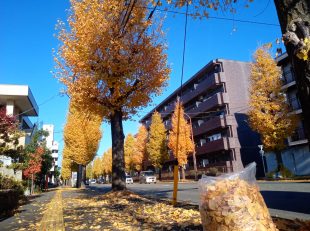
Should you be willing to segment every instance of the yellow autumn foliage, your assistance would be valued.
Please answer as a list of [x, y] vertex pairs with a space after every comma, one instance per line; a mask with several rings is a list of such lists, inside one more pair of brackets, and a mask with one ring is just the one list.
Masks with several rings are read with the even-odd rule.
[[269, 53], [269, 51], [263, 48], [259, 48], [254, 55], [254, 62], [251, 67], [251, 76], [250, 99], [249, 121], [252, 129], [260, 134], [265, 150], [270, 151], [281, 151], [285, 146], [285, 139], [293, 133], [296, 127], [297, 122], [296, 115], [292, 113], [290, 113], [289, 106], [286, 102], [285, 96], [281, 89], [282, 84], [280, 79], [281, 75], [280, 69]]
[[93, 160], [94, 156], [95, 157], [102, 134], [100, 127], [102, 120], [102, 115], [100, 114], [92, 113], [84, 109], [83, 110], [78, 107], [76, 107], [75, 102], [71, 99], [69, 111], [66, 124], [64, 130], [64, 138], [65, 144], [69, 152], [68, 158], [78, 164], [86, 165]]
[[112, 149], [110, 148], [105, 152], [104, 153], [102, 157], [102, 165], [103, 173], [106, 175], [110, 175], [112, 172]]
[[69, 151], [66, 145], [65, 144], [62, 154], [63, 158], [62, 160], [61, 175], [64, 180], [67, 180], [71, 178], [72, 166], [72, 160], [69, 159], [70, 153], [69, 155]]
[[163, 52], [166, 48], [162, 38], [163, 34], [159, 23], [153, 25], [153, 19], [148, 19], [148, 9], [144, 6], [148, 5], [148, 0], [135, 1], [134, 6], [127, 17], [123, 17], [128, 11], [129, 7], [124, 0], [107, 0], [103, 1], [91, 0], [71, 0], [70, 15], [68, 19], [69, 28], [62, 22], [58, 23], [59, 34], [58, 38], [62, 44], [55, 56], [56, 66], [56, 77], [67, 86], [69, 95], [73, 96], [81, 107], [90, 109], [99, 104], [105, 113], [105, 118], [109, 120], [115, 110], [121, 110], [125, 118], [128, 118], [130, 113], [136, 113], [137, 108], [147, 105], [153, 94], [158, 95], [166, 84], [170, 71], [167, 65], [167, 55]]
[[93, 162], [93, 174], [94, 178], [98, 178], [103, 175], [102, 163], [101, 158], [97, 157], [99, 158], [95, 158]]
[[[187, 159], [188, 155], [194, 151], [194, 144], [191, 138], [191, 128], [184, 116], [184, 110], [182, 105], [178, 100], [176, 103], [174, 112], [172, 116], [172, 129], [169, 133], [169, 138], [168, 145], [169, 149], [171, 149], [173, 154], [175, 158], [177, 158], [179, 166], [183, 166], [183, 165], [187, 164]], [[178, 122], [178, 112], [180, 116], [179, 123], [179, 135], [178, 148], [177, 145], [177, 138], [178, 130], [177, 132]]]
[[156, 111], [155, 111], [152, 116], [152, 121], [150, 126], [149, 135], [149, 139], [147, 143], [146, 147], [148, 158], [148, 159], [154, 167], [158, 168], [162, 168], [163, 163], [168, 159], [167, 143], [166, 136], [166, 130], [160, 114]]
[[141, 125], [136, 136], [136, 154], [134, 157], [135, 160], [134, 161], [136, 164], [136, 168], [138, 171], [142, 170], [142, 167], [143, 161], [147, 160], [147, 158], [146, 145], [148, 136], [148, 132], [145, 126], [143, 125]]

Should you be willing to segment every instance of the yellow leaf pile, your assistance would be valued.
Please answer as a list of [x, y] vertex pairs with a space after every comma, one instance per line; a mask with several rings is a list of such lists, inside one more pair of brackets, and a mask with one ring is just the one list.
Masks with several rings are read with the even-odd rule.
[[[128, 191], [121, 192], [111, 192], [100, 196], [92, 195], [85, 197], [79, 197], [70, 199], [65, 201], [64, 206], [65, 221], [66, 227], [76, 230], [82, 230], [87, 227], [90, 230], [96, 230], [96, 228], [100, 226], [100, 230], [190, 230], [199, 230], [200, 224], [201, 223], [199, 211], [190, 209], [176, 208], [170, 205], [153, 201], [139, 196]], [[79, 213], [79, 208], [81, 208], [83, 212]], [[90, 223], [88, 224], [89, 219], [91, 219]]]

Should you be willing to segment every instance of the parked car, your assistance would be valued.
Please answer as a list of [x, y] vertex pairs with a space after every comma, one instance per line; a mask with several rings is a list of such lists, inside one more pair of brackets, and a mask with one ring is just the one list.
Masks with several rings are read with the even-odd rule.
[[96, 179], [92, 179], [88, 182], [91, 184], [95, 184], [96, 183]]
[[84, 182], [85, 185], [89, 185], [89, 179], [86, 179]]
[[141, 171], [140, 174], [139, 178], [139, 182], [140, 184], [143, 183], [152, 183], [156, 184], [156, 177], [154, 172], [152, 171]]
[[97, 182], [99, 184], [103, 184], [104, 183], [104, 179], [98, 179]]
[[126, 175], [126, 184], [133, 184], [133, 180], [131, 176]]

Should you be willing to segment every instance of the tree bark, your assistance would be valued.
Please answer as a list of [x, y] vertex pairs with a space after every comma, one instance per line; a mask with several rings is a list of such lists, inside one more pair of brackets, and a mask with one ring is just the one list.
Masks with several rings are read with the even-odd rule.
[[308, 60], [303, 60], [297, 57], [296, 53], [301, 46], [302, 46], [302, 42], [305, 37], [309, 37], [310, 23], [310, 0], [274, 0], [282, 32], [284, 35], [285, 44], [289, 59], [293, 67], [293, 71], [295, 75], [298, 92], [304, 119], [304, 125], [306, 136], [310, 142], [310, 62], [308, 57]]
[[275, 171], [279, 172], [280, 170], [281, 165], [283, 165], [283, 161], [281, 151], [275, 151], [276, 158], [277, 162], [277, 170]]
[[34, 174], [32, 174], [31, 177], [31, 190], [30, 194], [32, 195], [34, 192]]
[[113, 158], [112, 165], [112, 190], [117, 191], [124, 190], [126, 189], [125, 174], [124, 148], [124, 137], [122, 121], [122, 114], [121, 110], [116, 110], [111, 116], [111, 124], [112, 146], [112, 160]]
[[83, 166], [80, 164], [78, 164], [77, 177], [77, 182], [76, 187], [79, 188], [81, 187], [82, 173]]

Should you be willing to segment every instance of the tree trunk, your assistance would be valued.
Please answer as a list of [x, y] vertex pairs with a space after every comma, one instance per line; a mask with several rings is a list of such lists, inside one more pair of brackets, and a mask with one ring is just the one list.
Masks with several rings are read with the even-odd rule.
[[162, 179], [162, 173], [161, 175], [162, 171], [162, 168], [160, 168], [158, 169], [159, 177], [159, 181], [163, 180]]
[[281, 151], [275, 151], [276, 158], [277, 162], [277, 170], [275, 171], [279, 172], [280, 170], [280, 166], [284, 164], [283, 163]]
[[186, 178], [185, 174], [185, 170], [184, 166], [181, 166], [182, 174], [182, 180], [185, 180]]
[[82, 174], [82, 170], [83, 166], [80, 164], [78, 164], [77, 176], [77, 180], [76, 187], [79, 188], [81, 187]]
[[296, 56], [296, 52], [302, 44], [302, 40], [300, 43], [300, 39], [304, 39], [305, 37], [309, 37], [310, 23], [310, 0], [274, 0], [282, 32], [284, 35], [285, 44], [289, 59], [293, 67], [293, 71], [295, 75], [297, 88], [302, 110], [303, 111], [304, 125], [306, 136], [310, 142], [310, 65], [309, 56], [307, 61], [300, 59]]
[[32, 174], [31, 177], [31, 190], [30, 194], [32, 195], [34, 192], [34, 174]]
[[125, 171], [124, 150], [124, 137], [122, 121], [122, 114], [121, 110], [116, 110], [118, 111], [114, 111], [113, 115], [111, 115], [111, 124], [112, 146], [112, 190], [117, 191], [123, 190], [126, 189], [125, 176]]

